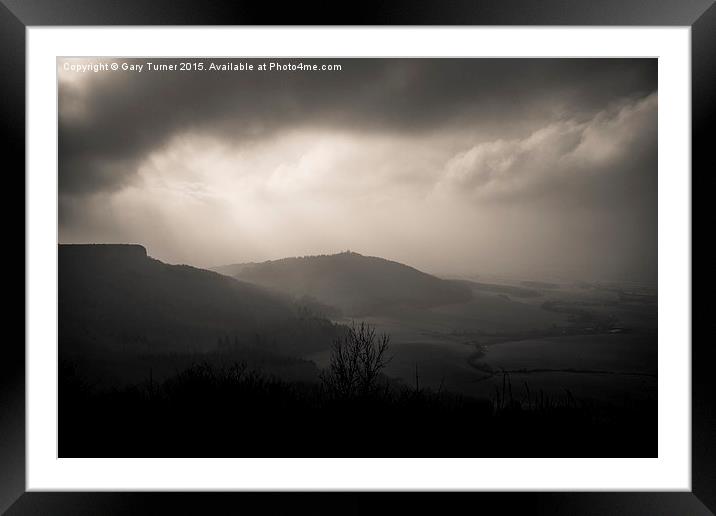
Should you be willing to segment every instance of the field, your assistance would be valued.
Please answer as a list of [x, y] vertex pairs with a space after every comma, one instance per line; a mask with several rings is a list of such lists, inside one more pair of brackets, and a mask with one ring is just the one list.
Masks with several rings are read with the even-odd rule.
[[[474, 299], [467, 303], [448, 305], [425, 310], [415, 309], [395, 310], [389, 315], [366, 317], [365, 321], [391, 336], [393, 358], [385, 373], [400, 379], [406, 384], [445, 389], [479, 397], [490, 397], [506, 382], [510, 382], [516, 397], [533, 396], [541, 391], [551, 396], [562, 396], [567, 392], [579, 399], [621, 402], [627, 399], [656, 399], [657, 361], [656, 306], [653, 298], [638, 303], [620, 300], [618, 291], [569, 285], [538, 289], [531, 285], [535, 295], [510, 296], [503, 293], [486, 291], [480, 286], [473, 289]], [[307, 356], [319, 366], [326, 365], [330, 353], [326, 351]]]

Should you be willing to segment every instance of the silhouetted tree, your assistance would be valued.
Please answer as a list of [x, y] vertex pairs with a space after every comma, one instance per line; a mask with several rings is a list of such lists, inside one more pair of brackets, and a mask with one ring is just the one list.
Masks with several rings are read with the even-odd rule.
[[375, 393], [377, 389], [381, 372], [390, 361], [386, 354], [390, 339], [387, 334], [377, 335], [375, 328], [363, 323], [359, 325], [353, 323], [342, 337], [334, 340], [329, 368], [321, 374], [322, 383], [329, 393], [336, 397], [343, 398], [364, 397]]

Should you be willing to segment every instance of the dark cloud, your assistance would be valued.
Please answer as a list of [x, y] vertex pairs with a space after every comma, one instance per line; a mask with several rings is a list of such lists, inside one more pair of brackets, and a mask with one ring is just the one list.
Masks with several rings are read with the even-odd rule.
[[[342, 71], [76, 73], [59, 71], [59, 240], [67, 242], [139, 242], [160, 260], [206, 265], [352, 250], [392, 258], [429, 271], [472, 274], [484, 270], [529, 275], [557, 272], [574, 278], [655, 280], [657, 267], [657, 61], [653, 59], [279, 59], [277, 63], [340, 64]], [[148, 59], [158, 65], [185, 61]], [[142, 65], [147, 59], [114, 60]], [[76, 65], [97, 60], [69, 60]], [[254, 66], [269, 60], [253, 59]]]
[[599, 198], [600, 202], [590, 202], [589, 206], [607, 209], [624, 204], [625, 198], [636, 196], [655, 198], [657, 143], [657, 95], [653, 93], [641, 98], [624, 100], [584, 120], [573, 118], [554, 121], [521, 138], [481, 141], [467, 149], [463, 149], [448, 161], [437, 187], [482, 200], [513, 200], [520, 202], [542, 196], [580, 202], [586, 197]]
[[[588, 116], [612, 100], [630, 96], [641, 96], [655, 89], [656, 61], [623, 59], [349, 59], [316, 60], [306, 59], [302, 63], [341, 63], [342, 71], [333, 72], [127, 72], [86, 73], [79, 82], [59, 82], [59, 122], [60, 192], [78, 194], [117, 188], [132, 180], [139, 164], [149, 153], [166, 144], [173, 136], [186, 132], [201, 132], [240, 143], [269, 137], [273, 132], [299, 126], [323, 126], [375, 131], [435, 131], [447, 124], [478, 125], [488, 136], [511, 135], [551, 116]], [[174, 63], [178, 60], [150, 59], [155, 64]], [[134, 64], [146, 63], [149, 59], [122, 60]], [[258, 65], [265, 59], [240, 60]], [[284, 64], [298, 60], [274, 60]]]

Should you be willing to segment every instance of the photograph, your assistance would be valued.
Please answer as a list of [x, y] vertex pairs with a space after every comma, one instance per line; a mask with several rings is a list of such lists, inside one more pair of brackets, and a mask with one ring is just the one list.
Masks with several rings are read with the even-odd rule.
[[58, 457], [627, 457], [658, 457], [658, 265], [658, 58], [187, 57], [67, 57], [57, 57]]

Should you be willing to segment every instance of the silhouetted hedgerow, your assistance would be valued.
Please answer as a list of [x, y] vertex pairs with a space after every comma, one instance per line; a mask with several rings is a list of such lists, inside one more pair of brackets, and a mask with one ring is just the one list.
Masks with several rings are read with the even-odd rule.
[[111, 390], [93, 388], [71, 364], [63, 363], [60, 372], [59, 456], [64, 457], [252, 457], [271, 456], [360, 457], [367, 456], [418, 457], [502, 457], [521, 456], [582, 457], [656, 456], [656, 403], [632, 403], [621, 406], [578, 403], [566, 394], [564, 398], [546, 398], [538, 393], [529, 393], [529, 402], [510, 395], [507, 386], [491, 400], [480, 400], [448, 392], [423, 389], [389, 382], [365, 395], [338, 398], [319, 382], [289, 382], [255, 371], [240, 361], [224, 368], [200, 362], [159, 383], [149, 379], [141, 385]]

